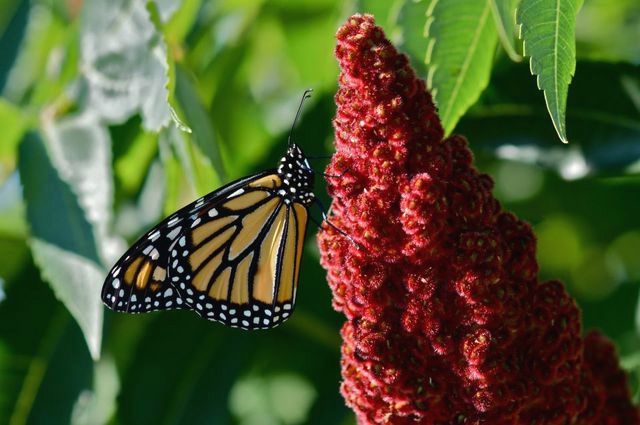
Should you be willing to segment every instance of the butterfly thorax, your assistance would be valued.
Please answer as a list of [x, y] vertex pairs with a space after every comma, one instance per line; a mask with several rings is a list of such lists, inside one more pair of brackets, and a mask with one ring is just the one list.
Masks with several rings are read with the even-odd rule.
[[282, 187], [277, 193], [285, 198], [285, 202], [297, 202], [307, 206], [314, 201], [313, 185], [314, 187], [314, 173], [310, 166], [306, 157], [300, 148], [293, 143], [288, 149], [286, 155], [282, 157], [277, 168], [277, 172], [282, 181]]

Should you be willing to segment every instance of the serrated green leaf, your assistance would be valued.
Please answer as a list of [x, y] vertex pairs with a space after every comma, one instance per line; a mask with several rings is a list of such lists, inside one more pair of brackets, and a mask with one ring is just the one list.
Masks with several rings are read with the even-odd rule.
[[32, 235], [31, 246], [34, 257], [43, 275], [78, 323], [83, 331], [85, 339], [93, 357], [99, 358], [102, 331], [103, 308], [100, 301], [100, 289], [105, 273], [99, 266], [100, 260], [93, 230], [75, 196], [68, 186], [58, 175], [50, 160], [43, 142], [36, 134], [30, 133], [23, 141], [20, 147], [20, 155], [19, 168], [27, 210], [27, 216]]
[[81, 328], [92, 356], [95, 360], [99, 358], [102, 334], [103, 308], [100, 293], [105, 274], [104, 270], [86, 258], [43, 241], [37, 238], [33, 238], [30, 245], [35, 261], [42, 271], [43, 277], [51, 286], [56, 296], [67, 308]]
[[47, 139], [48, 152], [52, 163], [59, 175], [70, 186], [93, 229], [96, 240], [99, 245], [101, 257], [104, 263], [112, 263], [122, 251], [121, 241], [112, 238], [109, 228], [112, 220], [113, 180], [111, 161], [111, 139], [108, 131], [91, 112], [86, 111], [80, 114], [68, 116], [57, 122], [44, 121], [43, 126]]
[[523, 41], [523, 47], [524, 55], [530, 57], [530, 67], [532, 75], [536, 75], [539, 89], [543, 90], [547, 107], [557, 133], [562, 142], [568, 143], [566, 131], [566, 105], [568, 93], [568, 88], [575, 71], [576, 56], [575, 41], [575, 18], [582, 4], [582, 0], [523, 0], [517, 12], [517, 21], [520, 26], [520, 37]]
[[430, 23], [427, 32], [429, 44], [426, 60], [429, 70], [428, 85], [431, 90], [439, 110], [439, 114], [446, 134], [451, 133], [460, 118], [477, 100], [489, 81], [493, 58], [498, 37], [491, 13], [490, 0], [432, 0], [427, 12]]
[[163, 0], [164, 5], [160, 7], [157, 0], [151, 0], [147, 2], [147, 8], [150, 19], [158, 33], [158, 37], [163, 38], [162, 42], [164, 49], [164, 59], [166, 67], [166, 84], [165, 88], [167, 92], [166, 102], [168, 103], [170, 116], [176, 126], [181, 130], [187, 133], [193, 132], [183, 121], [180, 109], [177, 105], [175, 92], [176, 88], [176, 77], [175, 62], [172, 55], [168, 51], [164, 22], [174, 13], [177, 6], [173, 0]]
[[142, 117], [142, 124], [145, 129], [157, 131], [168, 124], [172, 118], [168, 101], [168, 66], [165, 46], [162, 37], [153, 24], [144, 2], [120, 0], [114, 1], [96, 0], [87, 3], [83, 9], [81, 39], [81, 56], [84, 74], [88, 84], [87, 107], [94, 110], [104, 120], [110, 123], [122, 123], [138, 111]]
[[516, 9], [520, 1], [521, 0], [491, 0], [492, 11], [496, 24], [497, 31], [504, 49], [512, 60], [518, 62], [522, 60], [522, 56], [517, 51], [516, 42], [517, 38], [515, 17], [516, 15]]
[[483, 152], [516, 161], [531, 163], [554, 170], [564, 178], [573, 180], [595, 175], [620, 175], [640, 172], [640, 150], [637, 142], [640, 138], [640, 112], [632, 99], [634, 95], [627, 90], [630, 83], [640, 84], [640, 66], [601, 63], [579, 62], [579, 72], [572, 83], [572, 92], [568, 99], [567, 123], [574, 129], [571, 146], [557, 145], [555, 129], [549, 120], [545, 103], [533, 82], [526, 66], [513, 66], [496, 71], [491, 93], [487, 92], [460, 123], [460, 131], [468, 135], [477, 153]]

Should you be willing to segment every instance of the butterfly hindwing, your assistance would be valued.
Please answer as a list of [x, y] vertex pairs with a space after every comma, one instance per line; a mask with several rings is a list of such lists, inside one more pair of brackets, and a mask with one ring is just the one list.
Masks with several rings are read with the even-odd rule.
[[181, 235], [175, 249], [171, 250], [170, 267], [171, 280], [186, 303], [202, 317], [245, 329], [270, 328], [278, 325], [291, 314], [294, 306], [303, 243], [307, 220], [307, 209], [301, 204], [287, 201], [277, 193], [282, 183], [277, 174], [270, 174], [253, 180], [192, 216], [185, 234]]
[[116, 311], [139, 313], [163, 309], [181, 308], [182, 302], [177, 293], [168, 283], [168, 253], [171, 245], [177, 239], [180, 229], [176, 231], [165, 225], [160, 225], [153, 229], [136, 243], [118, 262], [109, 273], [102, 290], [102, 298], [106, 305]]

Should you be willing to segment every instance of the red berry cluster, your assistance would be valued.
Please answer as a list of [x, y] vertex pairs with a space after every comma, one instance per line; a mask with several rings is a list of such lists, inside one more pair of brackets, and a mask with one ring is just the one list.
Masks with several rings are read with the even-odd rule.
[[342, 329], [342, 393], [362, 424], [639, 424], [638, 411], [631, 404], [628, 389], [611, 344], [594, 333], [582, 339], [579, 310], [560, 282], [538, 282], [534, 235], [529, 225], [503, 209], [492, 194], [492, 179], [474, 169], [472, 155], [463, 136], [445, 137], [430, 95], [409, 65], [406, 56], [398, 53], [369, 15], [354, 15], [338, 30], [336, 54], [341, 70], [334, 127], [336, 151], [326, 173], [343, 177], [330, 179], [329, 190], [334, 198], [332, 223], [348, 234], [351, 240], [327, 225], [317, 238], [333, 295], [334, 307], [348, 318]]

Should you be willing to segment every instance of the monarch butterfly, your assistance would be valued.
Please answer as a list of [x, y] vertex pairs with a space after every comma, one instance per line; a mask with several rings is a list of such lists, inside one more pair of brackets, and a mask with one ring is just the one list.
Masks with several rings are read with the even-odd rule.
[[[314, 173], [300, 147], [290, 141], [288, 149], [279, 162], [277, 169], [267, 170], [232, 182], [206, 195], [169, 216], [139, 239], [114, 266], [108, 275], [102, 289], [102, 300], [112, 310], [131, 313], [141, 313], [159, 310], [180, 309], [192, 310], [204, 318], [242, 329], [268, 329], [279, 325], [292, 314], [295, 304], [302, 252], [310, 204], [314, 202]], [[310, 95], [308, 89], [304, 94], [294, 121], [294, 127], [304, 101]]]

